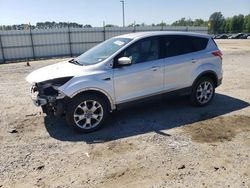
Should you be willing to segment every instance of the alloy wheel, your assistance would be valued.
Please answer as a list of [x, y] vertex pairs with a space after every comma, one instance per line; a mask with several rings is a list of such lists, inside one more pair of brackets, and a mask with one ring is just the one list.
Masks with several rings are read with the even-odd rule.
[[203, 81], [205, 82], [200, 83], [198, 87], [197, 88], [196, 93], [196, 97], [199, 103], [204, 104], [208, 103], [211, 99], [213, 95], [214, 89], [212, 84], [208, 81]]
[[74, 120], [76, 125], [82, 129], [90, 129], [96, 127], [101, 121], [103, 117], [103, 109], [102, 105], [98, 102], [94, 100], [87, 100], [85, 101], [84, 101], [77, 106], [74, 112]]

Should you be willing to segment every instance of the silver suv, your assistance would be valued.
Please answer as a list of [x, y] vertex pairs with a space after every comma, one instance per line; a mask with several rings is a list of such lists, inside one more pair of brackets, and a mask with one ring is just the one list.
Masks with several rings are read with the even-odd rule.
[[210, 36], [192, 33], [182, 32], [142, 32], [123, 35], [112, 38], [92, 48], [76, 58], [39, 69], [33, 72], [27, 76], [26, 80], [32, 84], [31, 90], [31, 94], [34, 104], [42, 107], [44, 113], [58, 116], [65, 115], [69, 125], [82, 132], [90, 132], [100, 127], [104, 122], [108, 114], [123, 104], [140, 100], [148, 97], [160, 95], [167, 93], [178, 93], [190, 95], [191, 103], [197, 106], [204, 106], [211, 102], [214, 96], [215, 88], [221, 84], [222, 78], [222, 54], [214, 41]]

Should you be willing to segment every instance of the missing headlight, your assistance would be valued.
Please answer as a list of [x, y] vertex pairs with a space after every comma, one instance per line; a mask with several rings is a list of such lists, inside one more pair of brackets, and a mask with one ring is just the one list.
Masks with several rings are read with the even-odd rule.
[[36, 84], [40, 95], [57, 95], [58, 93], [58, 92], [57, 88], [69, 81], [69, 80], [74, 77], [65, 77], [61, 78], [58, 78], [50, 80], [44, 81], [45, 82], [40, 82]]
[[41, 85], [46, 87], [46, 85], [53, 85], [60, 86], [64, 84], [70, 80], [70, 79], [74, 77], [61, 77], [63, 78], [58, 78], [50, 80], [47, 80], [43, 82], [37, 83], [38, 87], [41, 86]]

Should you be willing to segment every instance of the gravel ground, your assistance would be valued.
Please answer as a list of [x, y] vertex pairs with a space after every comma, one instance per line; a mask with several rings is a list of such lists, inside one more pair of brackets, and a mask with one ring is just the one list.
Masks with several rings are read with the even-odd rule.
[[202, 108], [197, 108], [190, 106], [188, 101], [183, 97], [167, 99], [153, 103], [145, 104], [115, 112], [108, 120], [105, 127], [98, 131], [90, 134], [79, 134], [74, 132], [68, 127], [63, 119], [48, 118], [43, 115], [40, 109], [33, 106], [29, 96], [29, 86], [24, 79], [27, 74], [36, 69], [63, 60], [58, 59], [29, 62], [31, 66], [26, 66], [26, 63], [16, 63], [0, 65], [0, 142], [0, 187], [149, 187], [250, 187], [250, 110], [249, 106], [250, 98], [250, 90], [249, 86], [250, 80], [250, 40], [216, 40], [224, 55], [224, 77], [223, 84], [217, 89], [215, 99], [209, 106]]

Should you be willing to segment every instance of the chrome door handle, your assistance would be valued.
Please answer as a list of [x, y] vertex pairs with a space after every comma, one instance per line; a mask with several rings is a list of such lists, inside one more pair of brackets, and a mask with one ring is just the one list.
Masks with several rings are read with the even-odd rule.
[[192, 63], [196, 63], [198, 61], [194, 59], [191, 60]]
[[108, 81], [112, 79], [109, 77], [105, 78], [104, 78], [101, 80]]
[[160, 66], [153, 66], [149, 69], [152, 71], [157, 71], [159, 67], [160, 69]]

